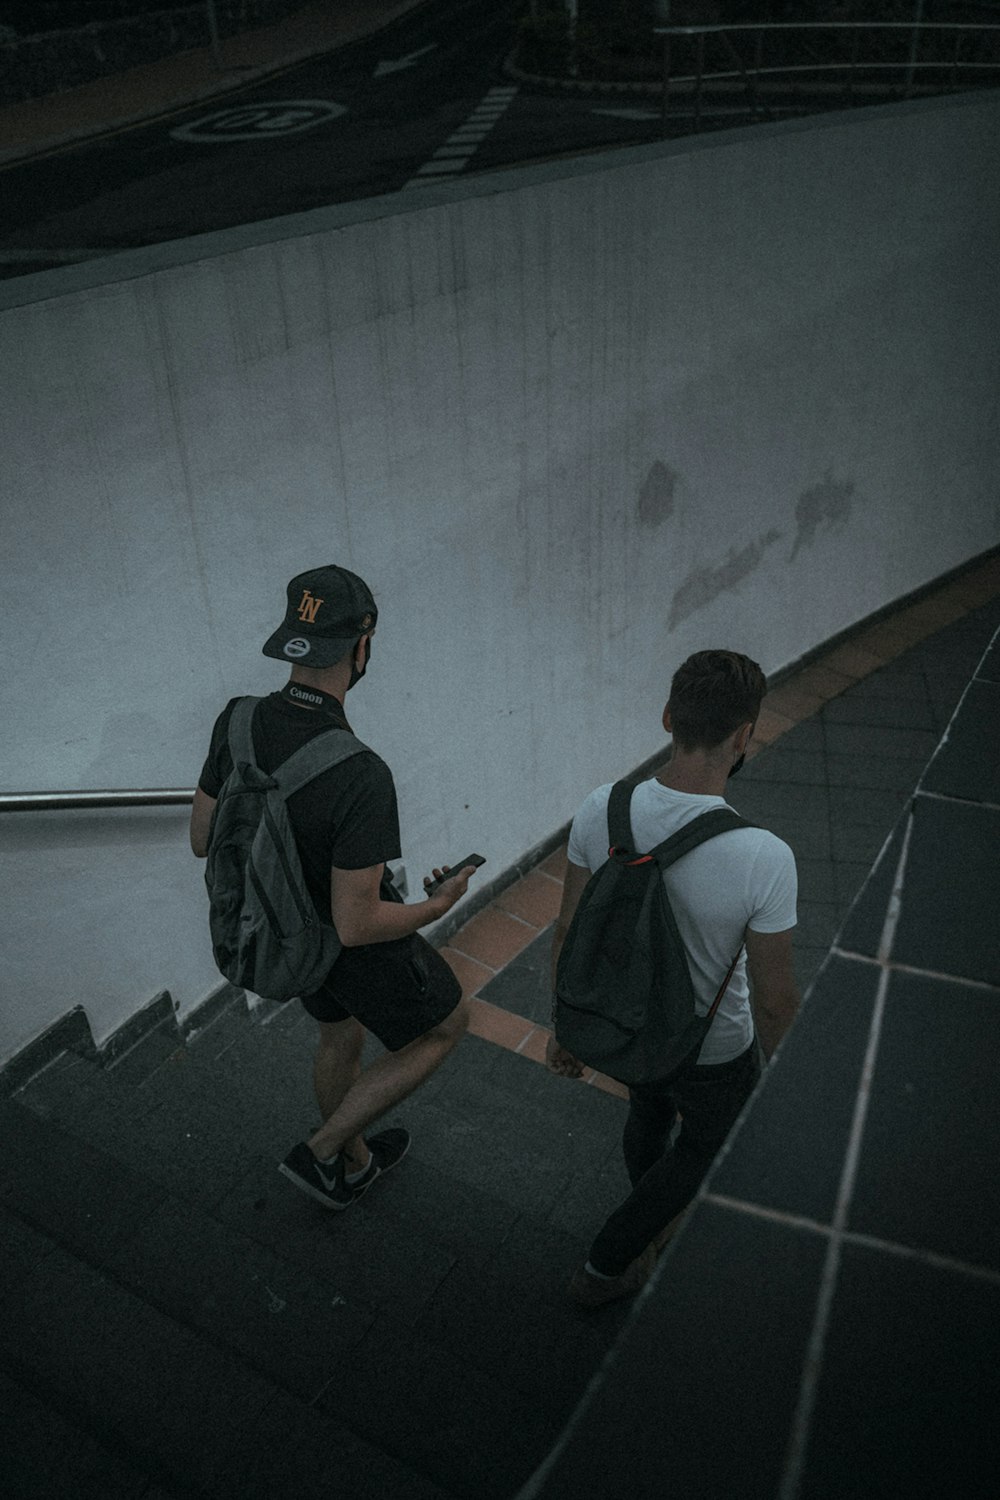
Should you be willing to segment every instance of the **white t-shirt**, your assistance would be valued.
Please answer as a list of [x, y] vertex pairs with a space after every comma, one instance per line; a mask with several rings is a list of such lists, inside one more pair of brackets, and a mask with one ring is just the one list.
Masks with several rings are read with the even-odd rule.
[[[794, 856], [787, 844], [762, 828], [728, 830], [689, 852], [663, 874], [667, 891], [689, 961], [699, 1013], [706, 1015], [749, 928], [758, 933], [784, 932], [796, 924], [797, 877]], [[667, 788], [654, 778], [640, 783], [632, 794], [630, 816], [638, 853], [645, 853], [704, 812], [727, 805], [723, 797], [683, 793]], [[722, 1064], [742, 1054], [753, 1040], [753, 1025], [744, 951], [696, 1060], [702, 1064]], [[610, 783], [593, 791], [574, 817], [568, 845], [569, 861], [594, 873], [607, 860], [609, 852], [607, 810], [611, 789]]]

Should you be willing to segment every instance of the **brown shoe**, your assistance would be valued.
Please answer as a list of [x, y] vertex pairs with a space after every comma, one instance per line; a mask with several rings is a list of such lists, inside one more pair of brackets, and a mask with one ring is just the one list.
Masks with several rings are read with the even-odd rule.
[[684, 1209], [655, 1236], [652, 1242], [659, 1255], [677, 1232], [686, 1216], [688, 1209]]
[[612, 1278], [602, 1278], [592, 1275], [583, 1266], [575, 1272], [568, 1286], [569, 1295], [582, 1307], [597, 1308], [609, 1302], [631, 1296], [638, 1292], [648, 1279], [656, 1263], [657, 1253], [655, 1243], [651, 1243], [619, 1276]]

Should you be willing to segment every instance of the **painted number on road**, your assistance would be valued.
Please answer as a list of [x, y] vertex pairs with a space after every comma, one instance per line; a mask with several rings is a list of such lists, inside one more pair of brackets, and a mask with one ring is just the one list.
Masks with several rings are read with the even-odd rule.
[[258, 140], [298, 134], [335, 119], [346, 113], [346, 106], [329, 101], [296, 100], [292, 101], [269, 101], [219, 110], [173, 129], [170, 133], [176, 140], [215, 143], [234, 140]]

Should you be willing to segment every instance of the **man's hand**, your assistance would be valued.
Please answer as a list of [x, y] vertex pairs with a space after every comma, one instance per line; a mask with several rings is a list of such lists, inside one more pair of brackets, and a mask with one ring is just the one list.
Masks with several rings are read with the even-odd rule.
[[575, 1078], [582, 1077], [584, 1070], [584, 1065], [570, 1053], [561, 1047], [554, 1036], [550, 1034], [546, 1048], [546, 1065], [549, 1071], [561, 1076]]
[[425, 888], [443, 876], [449, 877], [436, 887], [432, 896], [428, 894], [427, 899], [440, 905], [440, 911], [435, 915], [442, 915], [452, 908], [467, 891], [469, 880], [476, 870], [477, 866], [467, 866], [456, 872], [452, 872], [449, 866], [433, 869], [432, 876], [423, 878]]
[[466, 867], [450, 878], [428, 900], [408, 904], [381, 900], [380, 889], [384, 866], [380, 864], [361, 870], [331, 869], [331, 919], [343, 945], [349, 947], [401, 939], [444, 915], [465, 892], [474, 867]]
[[189, 833], [192, 851], [199, 858], [207, 858], [208, 848], [208, 839], [211, 822], [217, 799], [211, 798], [197, 786], [194, 794]]

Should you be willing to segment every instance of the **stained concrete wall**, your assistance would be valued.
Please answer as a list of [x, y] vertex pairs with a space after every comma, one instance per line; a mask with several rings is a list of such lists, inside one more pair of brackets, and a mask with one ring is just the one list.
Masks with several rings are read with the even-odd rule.
[[[286, 577], [317, 562], [340, 561], [369, 579], [382, 610], [371, 672], [349, 701], [355, 728], [395, 769], [411, 883], [433, 864], [480, 848], [494, 876], [566, 821], [588, 789], [656, 753], [669, 673], [691, 649], [730, 643], [777, 670], [853, 623], [996, 543], [1000, 529], [996, 241], [1000, 182], [995, 171], [1000, 95], [983, 95], [728, 133], [422, 191], [8, 284], [0, 294], [0, 438], [6, 495], [4, 779], [9, 790], [194, 784], [214, 716], [230, 694], [279, 686], [283, 674], [258, 649], [281, 615]], [[11, 1055], [75, 1002], [84, 1004], [98, 1040], [164, 987], [186, 1013], [217, 984], [207, 944], [201, 869], [187, 854], [182, 813], [6, 815], [1, 826], [8, 934], [0, 1057]]]

